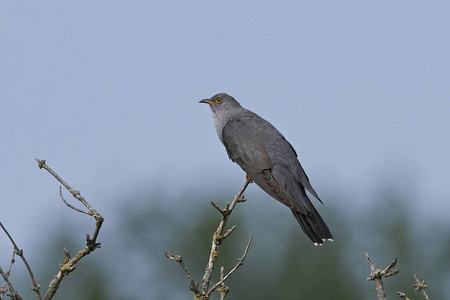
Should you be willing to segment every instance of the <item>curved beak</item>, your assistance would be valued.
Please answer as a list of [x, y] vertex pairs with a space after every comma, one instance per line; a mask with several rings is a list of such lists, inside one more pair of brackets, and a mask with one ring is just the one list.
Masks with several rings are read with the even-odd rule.
[[199, 103], [203, 103], [210, 104], [213, 102], [209, 100], [211, 99], [203, 99], [199, 101]]

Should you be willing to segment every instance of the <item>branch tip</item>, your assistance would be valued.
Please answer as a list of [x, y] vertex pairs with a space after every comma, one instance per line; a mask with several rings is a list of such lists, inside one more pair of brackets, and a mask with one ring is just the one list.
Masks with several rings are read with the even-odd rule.
[[194, 292], [194, 299], [201, 300], [210, 299], [210, 294], [217, 289], [220, 294], [220, 300], [224, 299], [227, 294], [229, 289], [224, 283], [231, 274], [236, 271], [237, 268], [242, 265], [247, 254], [252, 240], [252, 234], [242, 257], [237, 259], [237, 263], [233, 269], [228, 274], [224, 275], [224, 267], [221, 268], [221, 280], [210, 288], [211, 281], [215, 264], [218, 258], [219, 252], [218, 250], [219, 246], [226, 237], [230, 236], [236, 227], [237, 226], [233, 226], [224, 233], [225, 227], [229, 217], [234, 209], [237, 203], [246, 201], [243, 193], [251, 181], [247, 179], [244, 185], [241, 189], [238, 194], [233, 197], [233, 201], [231, 203], [227, 202], [225, 208], [221, 209], [215, 202], [211, 202], [211, 205], [221, 213], [222, 217], [218, 227], [212, 236], [212, 244], [208, 262], [200, 285], [193, 280], [191, 275], [188, 271], [181, 258], [178, 254], [172, 254], [169, 252], [165, 252], [165, 256], [174, 261], [179, 263], [190, 282], [190, 290]]
[[232, 226], [229, 230], [228, 228], [227, 232], [222, 236], [222, 240], [226, 238], [231, 235], [231, 234], [234, 230], [236, 227], [236, 225]]
[[39, 169], [42, 169], [46, 162], [45, 160], [40, 160], [36, 158], [34, 159], [37, 161]]
[[398, 291], [398, 292], [395, 293], [401, 298], [407, 300], [411, 300], [405, 295], [407, 294]]
[[44, 168], [48, 172], [58, 181], [78, 200], [87, 208], [87, 212], [74, 207], [65, 200], [62, 194], [62, 187], [60, 187], [60, 196], [62, 201], [70, 208], [76, 211], [92, 216], [96, 219], [96, 226], [92, 240], [87, 233], [86, 238], [86, 247], [81, 250], [71, 259], [69, 252], [64, 247], [64, 262], [60, 266], [60, 270], [49, 284], [49, 288], [46, 293], [45, 299], [52, 299], [58, 289], [63, 278], [76, 268], [76, 263], [84, 257], [96, 249], [101, 247], [101, 244], [96, 242], [103, 220], [102, 216], [94, 209], [90, 205], [81, 195], [79, 191], [75, 190], [64, 181], [58, 174], [45, 164], [45, 160], [36, 159], [37, 162], [40, 169]]

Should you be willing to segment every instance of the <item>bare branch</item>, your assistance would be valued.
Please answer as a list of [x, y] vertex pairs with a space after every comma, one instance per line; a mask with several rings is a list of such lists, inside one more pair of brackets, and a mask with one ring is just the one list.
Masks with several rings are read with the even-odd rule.
[[229, 217], [239, 200], [244, 201], [240, 198], [246, 199], [243, 196], [244, 191], [248, 186], [251, 180], [247, 179], [244, 185], [239, 192], [233, 199], [233, 200], [229, 206], [227, 202], [226, 208], [222, 212], [222, 219], [218, 227], [213, 236], [212, 243], [209, 260], [201, 284], [201, 288], [204, 292], [208, 291], [212, 276], [214, 267], [218, 257], [218, 250], [219, 246], [224, 238], [223, 235], [224, 228]]
[[236, 227], [236, 225], [233, 226], [229, 229], [227, 231], [223, 236], [223, 239], [227, 238], [232, 233]]
[[[90, 205], [85, 199], [81, 196], [80, 191], [78, 191], [69, 186], [64, 180], [49, 167], [46, 165], [45, 160], [35, 159], [38, 163], [39, 168], [42, 169], [42, 168], [46, 170], [54, 177], [78, 200], [87, 208], [89, 212], [87, 214], [94, 217], [96, 220], [96, 228], [93, 235], [92, 239], [89, 238], [89, 235], [87, 235], [87, 246], [93, 250], [100, 247], [100, 244], [97, 244], [96, 241], [98, 234], [104, 220], [102, 216], [94, 209]], [[63, 200], [68, 206], [77, 211], [84, 213], [87, 212], [76, 209], [72, 206], [67, 204], [65, 200]]]
[[78, 200], [89, 210], [85, 211], [78, 209], [67, 203], [62, 195], [61, 186], [60, 189], [60, 195], [63, 202], [69, 207], [74, 210], [94, 217], [96, 221], [96, 227], [91, 240], [89, 234], [86, 234], [86, 247], [81, 250], [71, 259], [69, 252], [64, 248], [64, 262], [60, 264], [60, 270], [51, 282], [44, 299], [47, 300], [52, 299], [58, 289], [63, 278], [73, 271], [76, 267], [77, 262], [96, 249], [101, 247], [101, 243], [97, 243], [97, 238], [101, 227], [104, 220], [102, 216], [81, 196], [80, 192], [71, 187], [57, 174], [49, 167], [46, 165], [45, 160], [36, 159], [37, 162], [40, 169], [45, 169], [54, 177]]
[[179, 253], [172, 254], [169, 252], [165, 252], [165, 256], [175, 262], [179, 263], [180, 266], [184, 272], [188, 279], [190, 283], [190, 290], [197, 294], [199, 293], [198, 288], [199, 283], [196, 283], [185, 265], [182, 259], [181, 255], [177, 254]]
[[59, 189], [60, 191], [60, 196], [62, 200], [66, 205], [67, 206], [72, 209], [78, 212], [83, 213], [89, 215], [90, 215], [90, 213], [86, 211], [76, 208], [67, 202], [66, 201], [63, 196], [62, 192], [62, 188], [60, 185]]
[[227, 295], [229, 291], [229, 287], [225, 285], [224, 281], [221, 280], [224, 278], [224, 268], [222, 265], [220, 273], [220, 279], [222, 282], [218, 287], [217, 289], [220, 294], [220, 300], [224, 300]]
[[421, 291], [424, 296], [426, 300], [430, 300], [425, 290], [425, 289], [429, 286], [425, 284], [425, 281], [420, 282], [414, 271], [412, 271], [413, 274], [415, 278], [416, 282], [413, 286], [414, 287], [416, 291]]
[[0, 274], [3, 278], [5, 282], [5, 283], [9, 290], [11, 294], [11, 296], [10, 294], [11, 299], [16, 300], [22, 300], [22, 299], [14, 289], [6, 274], [0, 266]]
[[[3, 273], [6, 275], [7, 278], [8, 276], [9, 278], [12, 267], [15, 262], [15, 259], [16, 251], [14, 248], [11, 260], [11, 263], [7, 271]], [[0, 300], [3, 299], [4, 299], [4, 295], [8, 290], [8, 286], [5, 280], [1, 289], [0, 287]]]
[[[34, 277], [33, 273], [25, 257], [24, 258], [23, 250], [20, 250], [15, 242], [9, 233], [0, 221], [0, 226], [6, 234], [10, 240], [13, 245], [16, 254], [21, 258], [24, 263], [26, 267], [30, 277], [33, 285], [31, 288], [37, 295], [38, 299], [40, 300], [42, 299], [40, 293], [40, 285], [37, 284]], [[8, 275], [10, 270], [9, 268], [8, 273]], [[12, 286], [9, 287], [12, 288]], [[14, 255], [13, 258], [14, 260]], [[12, 262], [13, 264], [13, 259]]]
[[379, 300], [385, 300], [386, 296], [384, 290], [382, 279], [383, 276], [386, 277], [392, 276], [398, 274], [399, 270], [396, 269], [392, 270], [392, 269], [395, 265], [397, 262], [397, 258], [387, 267], [383, 270], [379, 269], [376, 269], [375, 266], [372, 261], [367, 252], [365, 254], [371, 268], [371, 272], [370, 277], [367, 278], [367, 280], [374, 280], [376, 284], [376, 288], [378, 297]]
[[251, 180], [247, 178], [246, 182], [237, 195], [235, 195], [231, 203], [227, 203], [224, 209], [219, 208], [217, 204], [213, 202], [210, 203], [222, 214], [222, 219], [212, 238], [212, 244], [209, 258], [201, 284], [199, 289], [199, 284], [195, 282], [184, 264], [180, 255], [176, 254], [174, 255], [168, 252], [165, 253], [166, 257], [180, 264], [180, 266], [186, 275], [190, 282], [190, 290], [195, 293], [194, 299], [199, 300], [206, 300], [210, 298], [210, 294], [215, 290], [218, 289], [221, 294], [221, 299], [224, 299], [229, 290], [224, 284], [228, 277], [230, 276], [242, 265], [250, 247], [252, 237], [251, 235], [243, 256], [238, 261], [237, 265], [224, 277], [222, 268], [221, 273], [221, 280], [210, 289], [209, 288], [211, 281], [215, 264], [217, 260], [219, 252], [218, 251], [219, 246], [225, 238], [231, 235], [236, 226], [233, 226], [224, 233], [224, 229], [229, 217], [237, 203], [246, 201], [243, 195]]
[[406, 297], [405, 293], [400, 292], [396, 292], [397, 295], [401, 298], [407, 300], [411, 300], [407, 297]]
[[[221, 280], [211, 287], [207, 294], [209, 295], [216, 289], [220, 286], [222, 286], [227, 279], [243, 264], [246, 257], [251, 244], [252, 239], [253, 235], [251, 233], [249, 240], [249, 241], [242, 257], [237, 260], [238, 262], [233, 269], [224, 276], [223, 277], [221, 273]], [[221, 271], [223, 271], [223, 267], [222, 266]]]

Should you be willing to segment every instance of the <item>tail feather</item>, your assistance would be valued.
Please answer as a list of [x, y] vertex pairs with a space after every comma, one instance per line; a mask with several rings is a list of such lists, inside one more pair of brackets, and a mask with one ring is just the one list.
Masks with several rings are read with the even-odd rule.
[[301, 227], [304, 232], [310, 239], [314, 244], [318, 245], [322, 244], [324, 240], [332, 240], [333, 238], [331, 233], [328, 227], [319, 214], [315, 208], [311, 206], [312, 210], [305, 215], [299, 212], [292, 210], [293, 215], [294, 215]]

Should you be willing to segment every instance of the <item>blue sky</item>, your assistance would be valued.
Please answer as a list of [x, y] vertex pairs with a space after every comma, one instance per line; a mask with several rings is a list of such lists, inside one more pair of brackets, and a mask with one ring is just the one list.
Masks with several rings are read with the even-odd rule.
[[[44, 2], [2, 1], [0, 5], [0, 125], [0, 185], [2, 192], [0, 218], [24, 248], [31, 245], [30, 237], [53, 226], [61, 212], [56, 181], [37, 168], [34, 158], [44, 159], [71, 185], [82, 192], [101, 211], [113, 215], [118, 204], [110, 201], [118, 191], [140, 186], [153, 186], [174, 197], [190, 191], [238, 190], [244, 181], [243, 172], [230, 162], [215, 133], [209, 108], [197, 102], [218, 92], [230, 93], [244, 106], [272, 122], [294, 146], [316, 191], [341, 192], [354, 207], [363, 207], [366, 199], [383, 187], [412, 191], [420, 202], [410, 204], [431, 218], [449, 216], [450, 128], [450, 40], [449, 1], [378, 1], [374, 2], [348, 1], [101, 1], [48, 1]], [[9, 249], [0, 249], [0, 253], [10, 253]]]

